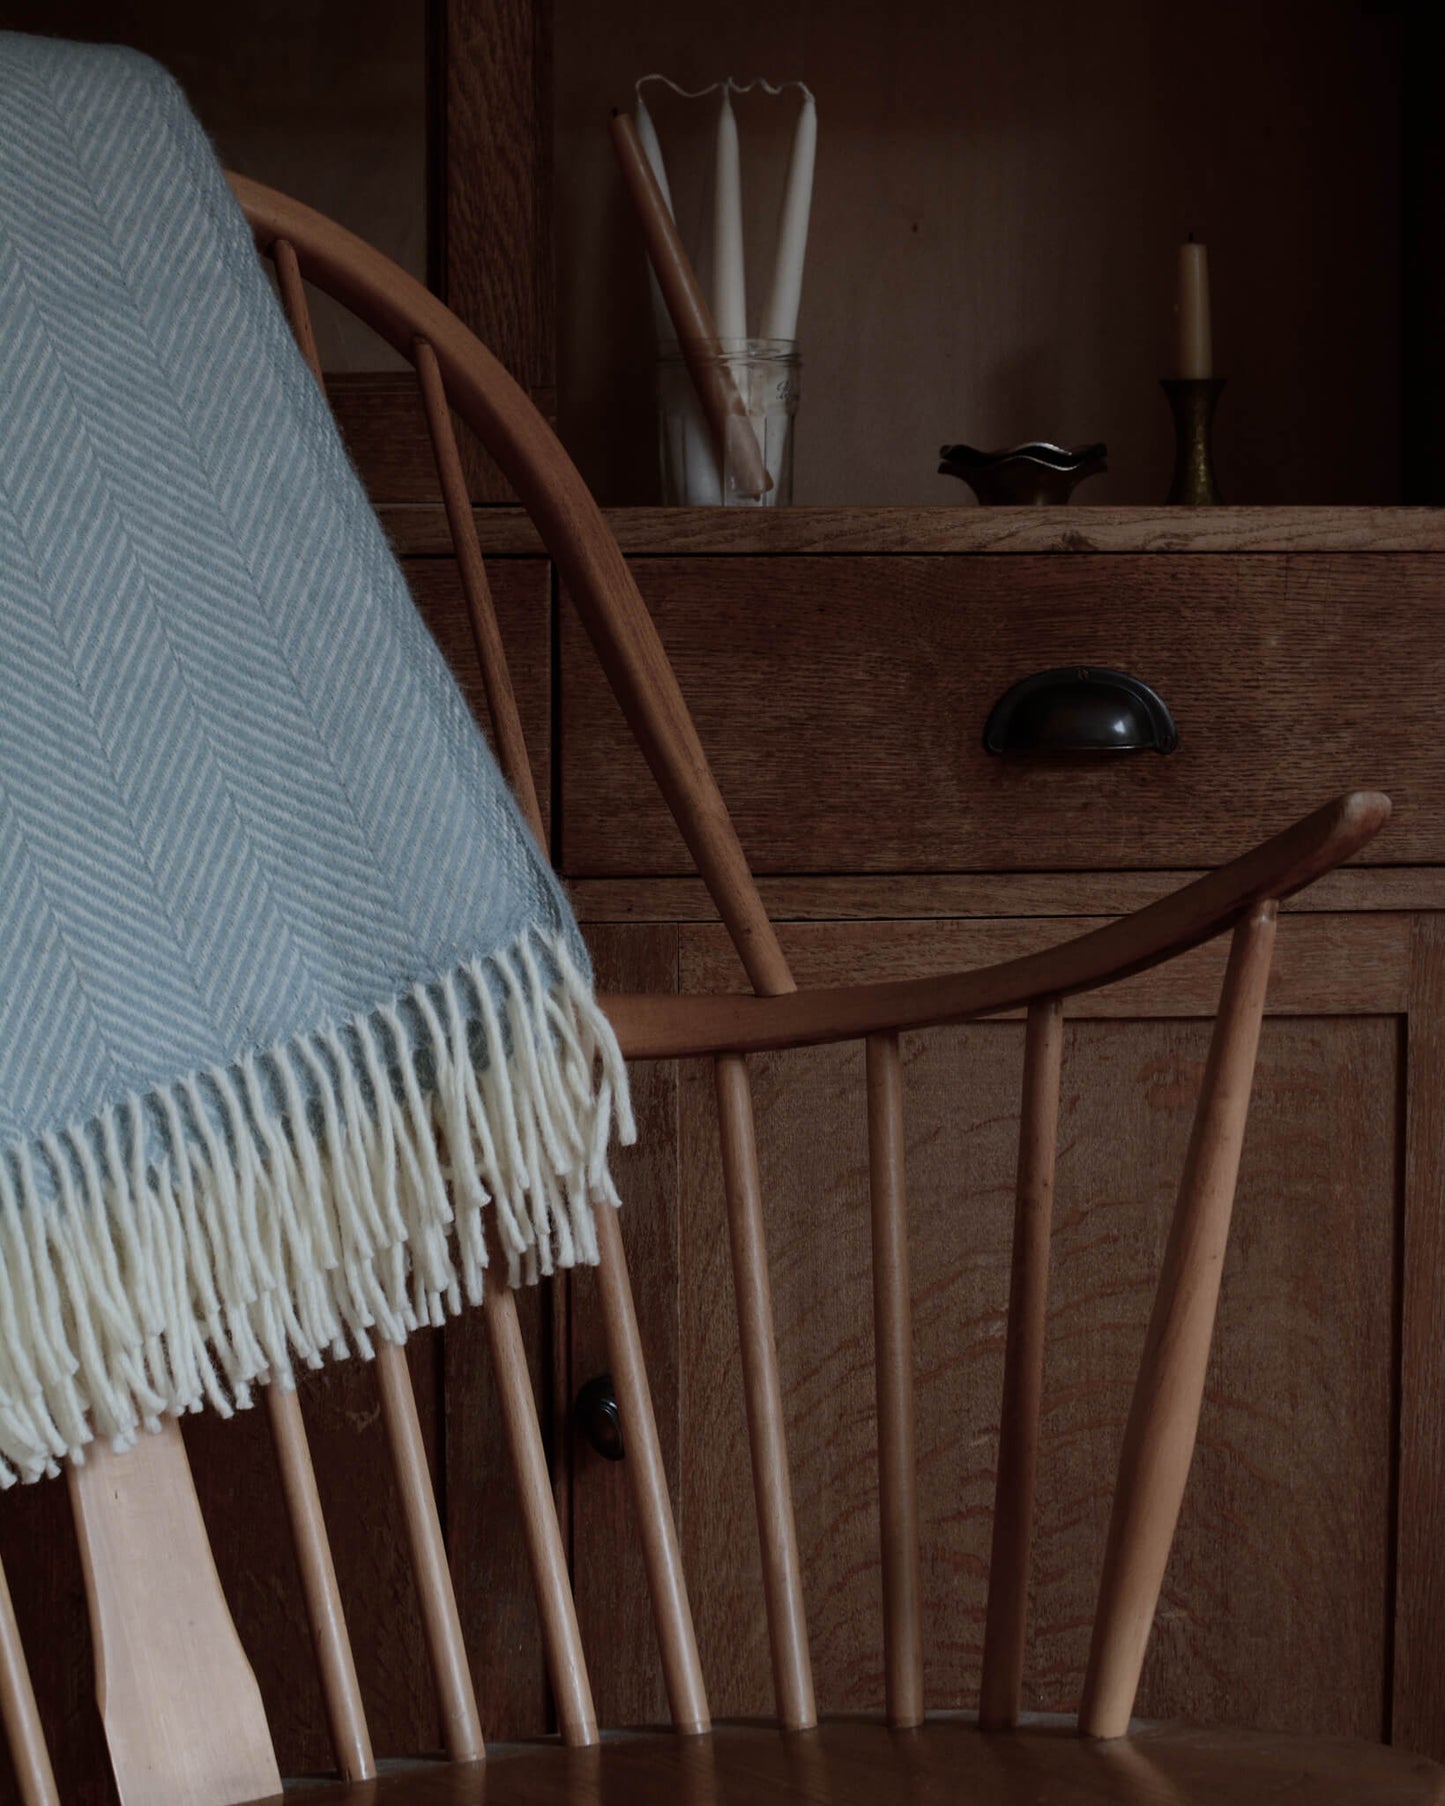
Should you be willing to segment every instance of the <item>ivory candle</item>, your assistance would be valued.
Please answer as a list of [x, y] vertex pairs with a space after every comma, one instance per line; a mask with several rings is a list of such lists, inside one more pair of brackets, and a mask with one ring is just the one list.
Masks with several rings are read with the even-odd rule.
[[[673, 204], [663, 155], [653, 119], [639, 90], [636, 96], [634, 119], [638, 138], [662, 199], [670, 215], [673, 211]], [[649, 262], [649, 281], [655, 324], [660, 341], [665, 336], [668, 328], [668, 314], [656, 274]]]
[[813, 94], [805, 87], [803, 105], [796, 123], [784, 195], [771, 289], [763, 316], [761, 336], [767, 339], [796, 340], [814, 176], [817, 131], [816, 108]]
[[1191, 239], [1179, 249], [1177, 318], [1178, 330], [1178, 375], [1185, 379], [1207, 379], [1213, 376], [1212, 334], [1207, 247]]
[[717, 132], [713, 246], [714, 316], [719, 337], [724, 340], [741, 340], [747, 338], [745, 273], [738, 127], [726, 83], [722, 90]]

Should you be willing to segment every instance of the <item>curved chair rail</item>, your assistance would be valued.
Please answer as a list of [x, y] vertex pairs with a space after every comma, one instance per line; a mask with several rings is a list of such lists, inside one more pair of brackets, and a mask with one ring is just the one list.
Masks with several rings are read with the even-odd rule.
[[1093, 990], [1148, 969], [1227, 931], [1256, 905], [1283, 900], [1352, 856], [1371, 840], [1389, 818], [1391, 804], [1381, 793], [1357, 792], [1342, 796], [1239, 858], [1124, 918], [1043, 951], [970, 972], [902, 981], [813, 989], [775, 997], [646, 995], [609, 996], [603, 1000], [626, 1057], [650, 1059], [781, 1049], [940, 1025], [1024, 1007], [1039, 999]]

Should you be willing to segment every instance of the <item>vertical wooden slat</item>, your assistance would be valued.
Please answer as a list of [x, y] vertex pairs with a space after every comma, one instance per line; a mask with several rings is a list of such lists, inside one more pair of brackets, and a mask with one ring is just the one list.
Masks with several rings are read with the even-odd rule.
[[678, 1731], [703, 1734], [710, 1728], [710, 1714], [639, 1333], [617, 1212], [604, 1205], [595, 1212], [600, 1255], [598, 1279], [611, 1373], [620, 1411], [627, 1470], [638, 1518], [642, 1550], [672, 1721]]
[[1027, 1011], [1015, 1218], [980, 1708], [980, 1728], [994, 1730], [1016, 1725], [1020, 1713], [1040, 1415], [1063, 1026], [1060, 999], [1038, 999]]
[[715, 1063], [722, 1160], [737, 1307], [742, 1372], [777, 1711], [785, 1729], [806, 1729], [817, 1723], [774, 1329], [751, 1096], [745, 1062], [741, 1056], [721, 1055]]
[[1259, 904], [1236, 928], [1176, 1205], [1124, 1437], [1079, 1721], [1083, 1734], [1104, 1738], [1122, 1735], [1127, 1728], [1191, 1461], [1197, 1430], [1275, 936], [1277, 904]]
[[924, 1713], [921, 1590], [910, 1269], [903, 1124], [902, 1075], [898, 1035], [874, 1034], [865, 1042], [869, 1146], [879, 1477], [879, 1506], [884, 1613], [885, 1680], [888, 1722], [899, 1729], [922, 1724]]
[[0, 1565], [0, 1720], [4, 1726], [23, 1806], [59, 1806], [59, 1798], [5, 1572]]
[[296, 1392], [272, 1383], [264, 1390], [327, 1715], [333, 1749], [342, 1778], [349, 1782], [374, 1777], [376, 1767], [302, 1414]]
[[524, 1530], [562, 1741], [576, 1747], [597, 1742], [596, 1718], [545, 1454], [513, 1296], [495, 1254], [486, 1276], [485, 1324], [504, 1424], [522, 1507]]
[[1438, 1758], [1445, 1756], [1445, 1665], [1440, 1660], [1439, 1627], [1445, 1614], [1445, 1564], [1440, 1560], [1441, 1525], [1445, 1520], [1445, 1213], [1440, 1206], [1445, 1190], [1445, 916], [1421, 915], [1412, 930], [1406, 1036], [1406, 1123], [1403, 1228], [1395, 1604], [1390, 1739], [1408, 1750]]
[[[381, 1343], [375, 1361], [384, 1422], [401, 1499], [426, 1640], [441, 1709], [446, 1749], [454, 1761], [471, 1761], [484, 1756], [484, 1742], [438, 1512], [404, 1350], [395, 1344]], [[299, 264], [291, 244], [278, 238], [271, 247], [283, 304], [292, 332], [318, 385], [324, 385]]]
[[466, 601], [500, 764], [539, 842], [546, 851], [542, 818], [508, 667], [441, 375], [432, 346], [423, 339], [415, 343], [416, 368], [453, 545]]
[[[620, 1232], [614, 1213], [604, 1208], [597, 1212], [600, 1262], [599, 1283], [611, 1365], [623, 1420], [628, 1464], [672, 1717], [676, 1729], [698, 1734], [709, 1729], [710, 1718]], [[515, 698], [443, 384], [434, 351], [424, 339], [415, 344], [416, 367], [453, 544], [461, 576], [500, 763], [545, 854], [545, 832]], [[579, 1694], [572, 1716], [577, 1725], [592, 1724], [590, 1692], [584, 1715]], [[575, 1609], [568, 1591], [566, 1610], [575, 1626]]]
[[481, 1725], [405, 1353], [397, 1344], [380, 1343], [375, 1360], [384, 1422], [401, 1498], [425, 1635], [441, 1708], [446, 1751], [456, 1761], [477, 1760], [484, 1754]]
[[288, 241], [278, 239], [270, 249], [278, 280], [284, 312], [301, 353], [317, 382], [324, 392], [324, 384], [316, 341], [305, 296], [303, 280], [294, 248]]
[[[552, 97], [549, 6], [526, 0], [451, 0], [445, 9], [443, 212], [441, 289], [449, 305], [525, 387], [544, 416], [555, 408], [553, 240], [551, 214]], [[478, 471], [480, 500], [510, 500], [509, 492], [495, 470]]]
[[124, 1453], [92, 1445], [84, 1463], [66, 1466], [92, 1628], [97, 1698], [122, 1806], [215, 1806], [273, 1796], [281, 1790], [278, 1769], [257, 1683], [237, 1635], [217, 1574], [178, 1423], [170, 1418]]

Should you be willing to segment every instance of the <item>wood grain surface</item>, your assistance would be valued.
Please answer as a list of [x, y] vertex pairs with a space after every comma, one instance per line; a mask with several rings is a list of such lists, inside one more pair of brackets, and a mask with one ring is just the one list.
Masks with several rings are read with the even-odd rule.
[[1310, 1802], [1310, 1806], [1436, 1806], [1445, 1796], [1445, 1770], [1399, 1752], [1328, 1738], [1293, 1739], [1245, 1732], [1217, 1733], [1184, 1726], [1141, 1727], [1127, 1739], [1105, 1744], [1080, 1740], [1065, 1723], [1035, 1720], [1018, 1732], [982, 1736], [966, 1721], [944, 1719], [907, 1733], [855, 1721], [826, 1723], [813, 1732], [789, 1735], [754, 1725], [721, 1725], [710, 1739], [623, 1735], [590, 1752], [520, 1746], [493, 1750], [485, 1766], [406, 1768], [359, 1794], [321, 1787], [305, 1796], [319, 1806], [365, 1801], [390, 1806], [646, 1806], [957, 1806], [962, 1799], [979, 1806], [1201, 1806]]
[[[760, 879], [759, 891], [774, 922], [1022, 917], [1112, 917], [1130, 913], [1202, 875], [1199, 871], [1063, 873], [1013, 872], [892, 877], [887, 875], [784, 877]], [[1282, 913], [1445, 911], [1445, 871], [1435, 868], [1373, 868], [1336, 870], [1282, 904]], [[567, 887], [579, 919], [588, 923], [713, 922], [717, 913], [699, 879], [577, 879]]]
[[1408, 1078], [1402, 1241], [1403, 1277], [1399, 1447], [1398, 1563], [1394, 1655], [1393, 1735], [1405, 1746], [1435, 1751], [1445, 1745], [1445, 1673], [1442, 1669], [1438, 1629], [1445, 1602], [1445, 1564], [1441, 1557], [1441, 1526], [1445, 1513], [1445, 1214], [1440, 1205], [1445, 1192], [1445, 922], [1437, 915], [1419, 920], [1414, 938], [1407, 1040]]
[[[1435, 729], [1432, 652], [1445, 628], [1445, 599], [1431, 558], [1294, 556], [1225, 560], [1097, 558], [638, 561], [637, 572], [751, 863], [762, 873], [989, 870], [1021, 865], [1047, 870], [1215, 865], [1342, 789], [1366, 785], [1391, 792], [1397, 809], [1390, 832], [1363, 856], [1396, 865], [1445, 858], [1445, 818], [1430, 802], [1445, 789], [1445, 750]], [[576, 877], [685, 873], [690, 865], [568, 609], [563, 611], [561, 661], [562, 869]], [[985, 719], [1005, 689], [1031, 672], [1078, 664], [1113, 666], [1152, 683], [1175, 713], [1179, 752], [1069, 761], [989, 757], [981, 747]], [[1368, 618], [1375, 633], [1371, 656], [1362, 659], [1355, 623]]]
[[[1390, 1525], [1390, 1402], [1398, 1120], [1398, 1040], [1390, 1020], [1269, 1023], [1201, 1440], [1140, 1705], [1145, 1713], [1380, 1735], [1385, 1727]], [[1139, 1020], [1130, 1024], [1074, 1024], [1066, 1044], [1026, 1705], [1068, 1708], [1078, 1696], [1109, 1502], [1109, 1484], [1207, 1040], [1205, 1024]], [[820, 1704], [829, 1710], [882, 1708], [864, 1143], [857, 1105], [862, 1051], [843, 1049], [753, 1061], [782, 1363]], [[929, 1705], [941, 1707], [977, 1697], [1007, 1282], [1021, 1031], [1009, 1024], [905, 1041]], [[720, 1712], [765, 1711], [767, 1659], [723, 1259], [706, 1077], [684, 1067], [681, 1092], [683, 1215], [691, 1226], [683, 1266], [684, 1533], [703, 1652]], [[1341, 1551], [1332, 1588], [1320, 1588], [1318, 1550]]]
[[[447, 304], [513, 374], [546, 416], [555, 413], [554, 318], [551, 199], [551, 44], [548, 11], [529, 0], [451, 0], [442, 13], [440, 83], [441, 157], [431, 176], [438, 199], [432, 217], [439, 236], [432, 253]], [[483, 502], [507, 501], [512, 492], [489, 458], [473, 444], [467, 447], [472, 496]]]
[[[629, 556], [890, 555], [997, 553], [1089, 555], [1094, 553], [1207, 554], [1310, 552], [1354, 553], [1423, 552], [1445, 550], [1445, 511], [1424, 507], [1151, 507], [975, 508], [956, 506], [794, 506], [781, 509], [617, 507], [604, 510], [609, 526]], [[403, 553], [436, 553], [447, 549], [446, 524], [439, 504], [409, 493], [421, 481], [402, 477], [375, 446], [373, 467], [363, 450], [375, 442], [356, 424], [354, 444], [371, 492], [394, 542]], [[483, 551], [519, 555], [545, 550], [537, 530], [521, 508], [497, 506], [477, 510]], [[378, 384], [367, 395], [397, 395], [385, 403], [401, 432], [401, 393]], [[343, 385], [337, 410], [345, 428], [351, 422], [349, 392]], [[388, 485], [404, 485], [395, 496], [385, 492]]]

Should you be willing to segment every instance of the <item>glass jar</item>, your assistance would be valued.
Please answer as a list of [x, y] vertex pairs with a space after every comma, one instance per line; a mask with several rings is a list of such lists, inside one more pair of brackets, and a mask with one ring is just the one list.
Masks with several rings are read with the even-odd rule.
[[[672, 340], [659, 350], [659, 444], [664, 505], [779, 506], [792, 502], [794, 421], [800, 392], [800, 357], [794, 340], [723, 340], [687, 348]], [[699, 380], [707, 389], [710, 405], [705, 409], [699, 395]], [[723, 439], [721, 474], [719, 470], [719, 436]]]

